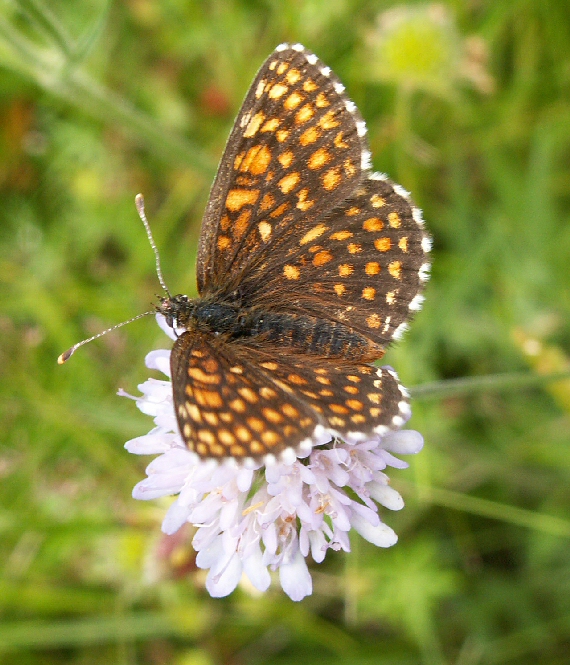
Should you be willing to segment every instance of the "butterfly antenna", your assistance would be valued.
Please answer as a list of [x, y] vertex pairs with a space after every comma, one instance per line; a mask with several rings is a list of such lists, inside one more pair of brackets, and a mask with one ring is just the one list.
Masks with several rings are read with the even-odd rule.
[[147, 235], [150, 244], [155, 256], [157, 276], [160, 284], [170, 299], [171, 295], [164, 281], [161, 268], [159, 253], [152, 234], [149, 223], [146, 217], [144, 205], [144, 196], [140, 193], [135, 196], [135, 204], [140, 218], [144, 225]]
[[78, 348], [114, 330], [130, 323], [148, 315], [155, 313], [155, 310], [151, 310], [136, 316], [128, 320], [113, 326], [97, 334], [74, 345], [69, 349], [58, 357], [58, 364], [64, 364], [73, 354]]

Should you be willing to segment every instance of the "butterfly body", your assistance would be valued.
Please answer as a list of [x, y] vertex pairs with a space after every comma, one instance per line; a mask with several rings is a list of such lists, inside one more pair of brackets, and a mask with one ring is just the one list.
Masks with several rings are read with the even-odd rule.
[[203, 458], [286, 459], [339, 436], [350, 442], [362, 441], [400, 427], [410, 415], [408, 396], [392, 369], [373, 367], [392, 340], [401, 337], [413, 312], [421, 308], [423, 283], [427, 280], [430, 239], [424, 230], [421, 212], [412, 203], [407, 192], [383, 175], [371, 173], [364, 122], [334, 73], [301, 45], [282, 45], [266, 60], [249, 90], [226, 146], [203, 219], [198, 254], [198, 299], [180, 295], [161, 299], [157, 309], [179, 335], [171, 354], [173, 397], [180, 433], [187, 446]]

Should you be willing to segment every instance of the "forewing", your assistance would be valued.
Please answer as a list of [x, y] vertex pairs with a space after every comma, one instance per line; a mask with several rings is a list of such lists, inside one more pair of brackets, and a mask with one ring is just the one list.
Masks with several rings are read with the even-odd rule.
[[193, 330], [181, 335], [175, 343], [171, 355], [171, 370], [174, 406], [180, 432], [187, 446], [204, 458], [259, 458], [269, 454], [277, 454], [288, 448], [296, 450], [309, 449], [324, 434], [317, 412], [291, 391], [278, 386], [268, 374], [256, 364], [249, 354], [242, 355], [238, 346], [226, 343], [222, 339]]
[[287, 230], [305, 228], [338, 205], [354, 192], [369, 161], [369, 154], [364, 140], [365, 126], [355, 106], [344, 94], [344, 87], [331, 71], [301, 45], [281, 45], [264, 63], [250, 88], [231, 133], [214, 182], [203, 219], [198, 254], [197, 275], [199, 292], [203, 295], [209, 292], [231, 293], [269, 247], [271, 251], [279, 237]]
[[266, 260], [245, 276], [241, 288], [248, 303], [273, 310], [298, 311], [331, 321], [341, 322], [382, 346], [403, 333], [413, 312], [420, 309], [423, 298], [421, 293], [429, 274], [430, 239], [423, 227], [421, 211], [412, 204], [407, 192], [381, 175], [373, 174], [363, 182], [356, 194], [327, 216], [315, 222], [299, 237], [293, 228], [283, 236]]

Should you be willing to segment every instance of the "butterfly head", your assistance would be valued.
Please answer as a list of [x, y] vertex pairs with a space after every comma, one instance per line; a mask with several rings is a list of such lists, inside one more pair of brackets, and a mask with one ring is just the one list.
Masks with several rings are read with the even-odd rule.
[[156, 311], [163, 315], [168, 325], [172, 328], [183, 328], [187, 327], [195, 308], [194, 302], [185, 295], [180, 294], [175, 296], [159, 297], [159, 303], [156, 307]]

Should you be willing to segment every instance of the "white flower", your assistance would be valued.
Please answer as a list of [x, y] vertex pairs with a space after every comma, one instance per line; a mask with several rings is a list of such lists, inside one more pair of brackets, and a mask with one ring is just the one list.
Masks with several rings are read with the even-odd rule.
[[[169, 495], [178, 495], [166, 514], [162, 526], [163, 533], [172, 534], [188, 521], [197, 528], [192, 543], [197, 553], [196, 562], [198, 567], [209, 570], [206, 582], [207, 591], [214, 597], [226, 596], [235, 589], [244, 574], [258, 591], [266, 591], [271, 583], [270, 571], [279, 571], [279, 581], [286, 594], [296, 602], [312, 593], [312, 581], [306, 560], [309, 554], [316, 563], [322, 562], [328, 549], [350, 551], [349, 531], [353, 529], [370, 542], [383, 548], [396, 544], [397, 536], [379, 517], [378, 503], [393, 511], [403, 508], [402, 497], [390, 487], [386, 467], [404, 468], [408, 465], [391, 454], [415, 454], [421, 450], [424, 441], [419, 433], [410, 430], [391, 432], [364, 442], [352, 444], [332, 438], [328, 446], [315, 448], [303, 459], [296, 458], [292, 463], [279, 462], [267, 467], [259, 463], [252, 468], [201, 460], [186, 447], [179, 433], [173, 407], [172, 388], [169, 380], [149, 379], [139, 386], [143, 396], [135, 398], [140, 410], [154, 418], [155, 428], [146, 435], [131, 440], [124, 446], [134, 454], [159, 454], [147, 467], [147, 478], [135, 485], [133, 498], [147, 500]], [[146, 365], [170, 376], [169, 351], [161, 350], [147, 354]], [[158, 316], [159, 325], [172, 337], [172, 332]]]

